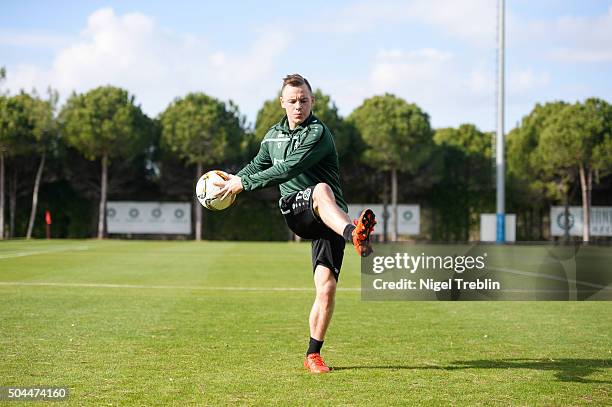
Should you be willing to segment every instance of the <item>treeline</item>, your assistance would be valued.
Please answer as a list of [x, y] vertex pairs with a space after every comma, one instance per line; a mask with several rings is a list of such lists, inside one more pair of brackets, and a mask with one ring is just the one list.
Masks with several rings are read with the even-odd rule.
[[[254, 156], [267, 129], [284, 116], [276, 97], [264, 102], [251, 128], [235, 104], [196, 92], [176, 99], [156, 118], [147, 117], [129, 91], [106, 85], [81, 94], [73, 93], [61, 107], [54, 91], [45, 96], [25, 93], [0, 95], [0, 237], [44, 237], [44, 210], [53, 214], [53, 237], [103, 237], [105, 233], [104, 209], [107, 200], [193, 201], [193, 187], [199, 175], [209, 169], [223, 169], [234, 174]], [[418, 106], [391, 94], [369, 97], [347, 117], [341, 117], [330, 96], [316, 89], [314, 112], [333, 132], [340, 158], [345, 192], [348, 202], [387, 203], [392, 211], [396, 202], [421, 204], [421, 237], [425, 240], [462, 241], [478, 238], [479, 213], [495, 211], [494, 135], [467, 123], [455, 128], [432, 129], [429, 115]], [[542, 240], [549, 237], [547, 220], [550, 204], [583, 204], [586, 220], [591, 204], [603, 205], [612, 203], [612, 106], [604, 100], [593, 98], [578, 103], [554, 102], [536, 106], [507, 137], [507, 213], [517, 213], [517, 239], [522, 240]], [[196, 239], [283, 240], [289, 236], [282, 218], [277, 212], [277, 187], [240, 195], [236, 205], [221, 214], [202, 212], [200, 205], [194, 205], [194, 235]], [[398, 238], [396, 227], [387, 225], [391, 240]], [[584, 240], [591, 238], [585, 229]]]

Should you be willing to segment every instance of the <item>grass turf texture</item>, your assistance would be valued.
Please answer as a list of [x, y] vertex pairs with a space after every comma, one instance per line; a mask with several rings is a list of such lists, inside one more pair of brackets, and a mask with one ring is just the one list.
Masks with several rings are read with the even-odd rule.
[[[358, 290], [338, 291], [336, 310], [322, 353], [335, 372], [328, 375], [310, 375], [301, 367], [308, 340], [307, 318], [313, 298], [309, 244], [271, 243], [90, 241], [0, 241], [0, 386], [68, 385], [71, 392], [67, 405], [120, 405], [319, 404], [368, 405], [609, 405], [612, 395], [612, 307], [606, 302], [362, 302]], [[359, 258], [348, 247], [339, 287], [359, 288]], [[304, 290], [259, 290], [290, 287]], [[255, 290], [221, 289], [225, 287], [250, 288]]]

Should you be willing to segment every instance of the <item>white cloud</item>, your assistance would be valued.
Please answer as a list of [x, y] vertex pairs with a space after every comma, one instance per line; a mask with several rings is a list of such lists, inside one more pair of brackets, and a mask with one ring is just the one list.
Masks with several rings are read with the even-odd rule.
[[291, 38], [273, 30], [265, 31], [254, 37], [245, 53], [236, 54], [218, 50], [206, 38], [178, 33], [159, 26], [152, 17], [139, 13], [117, 15], [111, 8], [104, 8], [90, 14], [84, 31], [57, 52], [50, 68], [46, 69], [32, 65], [7, 66], [8, 72], [6, 86], [13, 91], [35, 87], [41, 90], [49, 86], [59, 90], [64, 99], [72, 91], [83, 92], [98, 86], [109, 84], [123, 87], [137, 96], [137, 101], [149, 115], [155, 115], [164, 109], [173, 99], [194, 91], [202, 91], [225, 100], [232, 99], [240, 105], [243, 110], [253, 115], [263, 99], [256, 89], [275, 87], [277, 79], [273, 68], [274, 62], [287, 47]]
[[573, 63], [589, 63], [612, 62], [612, 49], [579, 50], [567, 48], [559, 48], [550, 52], [549, 55], [551, 58], [560, 62]]
[[369, 86], [375, 94], [400, 90], [412, 99], [418, 99], [422, 101], [432, 101], [437, 95], [431, 92], [432, 88], [437, 88], [440, 81], [444, 81], [443, 75], [451, 69], [453, 57], [450, 53], [430, 48], [404, 52], [400, 50], [383, 50], [379, 51], [369, 77]]
[[37, 32], [25, 33], [2, 30], [0, 33], [0, 46], [19, 47], [48, 48], [56, 48], [65, 45], [69, 41], [68, 37], [51, 33]]
[[469, 74], [471, 67], [465, 65], [451, 52], [438, 49], [426, 48], [417, 50], [382, 49], [377, 52], [370, 67], [367, 79], [359, 81], [349, 79], [329, 80], [321, 84], [324, 90], [333, 95], [339, 106], [342, 114], [347, 114], [362, 103], [364, 99], [388, 92], [418, 105], [430, 115], [433, 127], [453, 126], [465, 122], [477, 123], [485, 129], [492, 128], [494, 121], [494, 87], [490, 86], [493, 75], [488, 73], [485, 64], [479, 61], [473, 77]]
[[488, 68], [483, 64], [480, 65], [472, 69], [464, 83], [473, 94], [480, 95], [490, 95], [495, 89], [496, 84], [495, 79], [495, 73], [490, 65]]
[[[496, 95], [496, 71], [493, 61], [485, 59], [470, 61], [465, 61], [450, 51], [430, 48], [413, 50], [391, 49], [380, 49], [374, 56], [367, 79], [363, 81], [328, 81], [323, 84], [324, 89], [332, 94], [341, 108], [341, 113], [347, 114], [369, 97], [389, 92], [418, 105], [430, 114], [432, 125], [436, 127], [456, 126], [461, 123], [469, 122], [475, 123], [484, 130], [491, 130], [495, 127]], [[531, 103], [533, 94], [549, 86], [551, 81], [550, 74], [530, 67], [507, 69], [506, 99], [508, 105]]]
[[327, 11], [323, 11], [321, 16], [310, 24], [309, 26], [312, 31], [330, 33], [351, 33], [371, 30], [375, 28], [382, 22], [397, 22], [402, 21], [405, 17], [401, 7], [397, 2], [381, 1], [377, 2], [369, 1], [362, 1], [364, 2], [355, 3], [340, 9], [331, 9]]
[[478, 43], [494, 43], [495, 39], [497, 19], [496, 1], [488, 0], [464, 0], [460, 1], [452, 0], [438, 0], [434, 1], [426, 0], [416, 0], [408, 3], [409, 15], [416, 19], [436, 25], [441, 29], [449, 31], [449, 32], [462, 38], [474, 41]]
[[422, 60], [441, 61], [445, 61], [452, 58], [452, 54], [450, 53], [431, 48], [424, 48], [424, 49], [408, 51], [403, 51], [399, 49], [389, 49], [391, 50], [383, 49], [378, 51], [377, 58], [380, 59], [394, 59], [399, 60], [403, 59], [410, 60], [414, 62]]
[[52, 81], [50, 72], [43, 70], [37, 65], [26, 63], [10, 66], [7, 67], [5, 87], [15, 93], [22, 89], [28, 92], [35, 90], [40, 94], [51, 85]]
[[546, 54], [553, 59], [563, 62], [590, 63], [607, 62], [612, 61], [612, 7], [610, 7], [606, 14], [593, 17], [564, 17], [550, 23], [543, 23], [546, 29], [553, 30], [557, 33], [556, 38], [552, 45], [552, 50]]
[[409, 51], [379, 52], [370, 74], [369, 85], [370, 95], [390, 92], [420, 106], [430, 114], [433, 126], [438, 127], [449, 126], [464, 122], [472, 122], [491, 127], [493, 122], [494, 85], [492, 67], [477, 61], [475, 69], [450, 52], [436, 49], [423, 49]]
[[349, 33], [370, 31], [389, 24], [411, 23], [418, 22], [433, 25], [438, 29], [471, 42], [475, 45], [494, 43], [497, 23], [496, 2], [489, 0], [437, 0], [433, 1], [425, 0], [392, 1], [365, 0], [339, 9], [328, 10], [311, 28], [314, 32]]
[[532, 49], [537, 50], [537, 54], [546, 56], [550, 60], [567, 63], [595, 63], [612, 61], [612, 5], [606, 12], [600, 15], [592, 16], [565, 16], [554, 19], [530, 21], [516, 17], [512, 19], [510, 26], [512, 40], [517, 42], [517, 46], [527, 46]]
[[534, 73], [532, 69], [522, 69], [524, 70], [511, 71], [508, 80], [508, 86], [510, 94], [516, 94], [532, 92], [537, 88], [546, 87], [550, 82], [550, 76], [547, 72], [539, 73], [541, 74]]
[[[8, 76], [5, 86], [14, 91], [35, 87], [41, 92], [50, 85], [59, 90], [64, 99], [73, 89], [80, 93], [105, 83], [123, 87], [135, 95], [147, 113], [154, 115], [162, 110], [175, 98], [192, 91], [202, 91], [225, 100], [232, 98], [252, 121], [263, 101], [272, 97], [282, 74], [295, 71], [303, 72], [334, 99], [343, 114], [348, 114], [366, 98], [386, 92], [391, 92], [420, 105], [431, 114], [433, 125], [443, 126], [472, 121], [487, 129], [493, 128], [495, 117], [495, 48], [497, 15], [495, 0], [410, 0], [404, 1], [366, 0], [343, 7], [321, 10], [321, 15], [309, 21], [308, 39], [291, 37], [291, 31], [283, 18], [258, 25], [272, 28], [245, 32], [242, 27], [236, 29], [233, 43], [244, 44], [242, 49], [228, 49], [223, 43], [215, 44], [208, 38], [162, 27], [153, 17], [140, 13], [117, 14], [110, 8], [100, 9], [89, 16], [80, 34], [71, 38], [36, 33], [0, 32], [0, 46], [48, 47], [55, 55], [47, 65], [33, 64], [38, 59], [7, 66]], [[581, 86], [580, 95], [589, 93], [592, 88], [584, 83], [568, 84], [555, 82], [556, 69], [568, 63], [609, 62], [612, 58], [612, 7], [598, 16], [531, 20], [508, 11], [507, 104], [526, 106], [524, 114], [537, 102], [549, 96], [575, 98], [577, 92], [568, 88]], [[295, 39], [301, 45], [315, 47], [321, 54], [307, 60], [289, 52], [295, 47]], [[363, 45], [354, 42], [354, 33], [371, 32], [375, 29], [384, 34]]]

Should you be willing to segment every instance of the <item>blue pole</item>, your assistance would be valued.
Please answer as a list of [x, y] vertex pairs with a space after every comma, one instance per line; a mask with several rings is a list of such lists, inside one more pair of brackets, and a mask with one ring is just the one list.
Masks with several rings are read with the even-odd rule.
[[496, 241], [497, 243], [501, 243], [505, 242], [505, 214], [503, 213], [497, 213], [497, 228]]

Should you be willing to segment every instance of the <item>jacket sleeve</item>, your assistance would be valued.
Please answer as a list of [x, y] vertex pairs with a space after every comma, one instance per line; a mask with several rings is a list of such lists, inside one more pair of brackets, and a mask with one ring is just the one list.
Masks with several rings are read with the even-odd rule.
[[267, 145], [269, 143], [264, 143], [262, 142], [259, 150], [256, 156], [252, 159], [250, 163], [240, 170], [236, 175], [242, 178], [251, 175], [269, 168], [272, 164]]
[[324, 127], [319, 125], [311, 128], [299, 146], [285, 157], [285, 161], [276, 164], [265, 170], [242, 177], [242, 183], [245, 190], [249, 191], [283, 183], [297, 176], [321, 160], [330, 152], [329, 145], [329, 141], [325, 134]]

